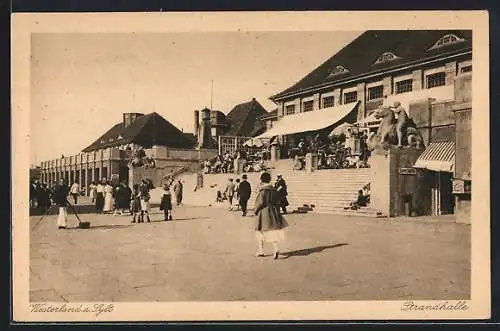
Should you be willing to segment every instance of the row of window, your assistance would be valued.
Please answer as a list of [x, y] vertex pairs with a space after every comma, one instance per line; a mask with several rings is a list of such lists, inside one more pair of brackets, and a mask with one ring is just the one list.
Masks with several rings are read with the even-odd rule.
[[[446, 76], [444, 71], [430, 74], [425, 76], [425, 88], [429, 89], [435, 87], [444, 86], [446, 83]], [[410, 78], [396, 82], [394, 86], [394, 93], [398, 94], [410, 92], [413, 90], [413, 79]], [[379, 85], [368, 88], [367, 93], [367, 100], [369, 101], [383, 99], [384, 93], [383, 85]], [[357, 91], [343, 93], [343, 104], [355, 103], [358, 99]], [[335, 100], [333, 96], [327, 96], [322, 99], [321, 109], [335, 106]], [[303, 102], [303, 112], [312, 111], [314, 105], [312, 100]], [[295, 104], [285, 106], [285, 115], [295, 114]], [[467, 65], [460, 68], [460, 73], [472, 72], [472, 65]]]

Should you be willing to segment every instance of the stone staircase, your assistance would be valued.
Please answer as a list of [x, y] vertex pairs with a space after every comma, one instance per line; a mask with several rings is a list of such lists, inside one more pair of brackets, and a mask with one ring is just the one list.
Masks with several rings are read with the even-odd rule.
[[[274, 165], [274, 168], [269, 170], [274, 180], [279, 172], [287, 182], [289, 195], [288, 199], [290, 203], [289, 212], [300, 213], [317, 213], [371, 217], [384, 217], [381, 213], [369, 207], [363, 207], [357, 210], [346, 210], [345, 208], [352, 201], [356, 199], [357, 191], [370, 181], [370, 169], [342, 169], [322, 170], [310, 172], [291, 170], [289, 160], [282, 160]], [[212, 174], [204, 175], [204, 187], [195, 191], [196, 181], [196, 174], [184, 173], [179, 176], [184, 183], [183, 203], [187, 205], [202, 206], [228, 207], [227, 201], [220, 203], [216, 202], [217, 189], [223, 191], [230, 177], [234, 179], [241, 176], [233, 174]], [[249, 209], [253, 208], [260, 181], [260, 173], [247, 173], [248, 179], [252, 187], [252, 195], [248, 204]], [[151, 192], [153, 204], [159, 203], [162, 193], [161, 188], [157, 188]]]

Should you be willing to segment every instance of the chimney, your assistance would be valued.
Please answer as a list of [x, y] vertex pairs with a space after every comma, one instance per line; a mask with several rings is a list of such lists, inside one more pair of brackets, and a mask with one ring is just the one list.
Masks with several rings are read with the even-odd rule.
[[139, 113], [124, 113], [123, 116], [123, 121], [124, 127], [128, 127], [131, 124], [138, 118], [144, 115], [145, 114]]
[[199, 131], [199, 110], [195, 110], [194, 113], [194, 135], [196, 140], [196, 144], [199, 140], [200, 142]]

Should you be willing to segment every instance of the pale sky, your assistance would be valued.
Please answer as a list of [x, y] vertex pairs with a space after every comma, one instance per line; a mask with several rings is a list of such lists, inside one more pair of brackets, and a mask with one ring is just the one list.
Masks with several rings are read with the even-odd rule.
[[277, 107], [268, 97], [291, 86], [359, 35], [361, 32], [333, 32], [233, 32], [118, 34], [97, 33], [79, 34], [33, 34], [31, 42], [31, 164], [67, 155], [76, 154], [121, 120], [124, 112], [158, 113], [173, 124], [186, 132], [193, 132], [193, 110], [210, 106], [210, 86], [213, 79], [213, 108], [228, 113], [236, 104], [249, 101], [253, 96], [269, 111]]

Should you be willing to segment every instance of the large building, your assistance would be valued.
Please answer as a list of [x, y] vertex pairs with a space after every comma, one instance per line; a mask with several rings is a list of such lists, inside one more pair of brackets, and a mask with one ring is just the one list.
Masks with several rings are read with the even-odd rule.
[[149, 114], [131, 113], [123, 113], [123, 120], [112, 127], [77, 155], [64, 156], [60, 158], [41, 162], [41, 181], [51, 184], [63, 177], [71, 182], [77, 181], [86, 189], [92, 181], [97, 181], [103, 178], [109, 178], [113, 175], [118, 175], [118, 179], [128, 181], [129, 172], [128, 165], [134, 151], [138, 148], [151, 149], [155, 146], [163, 146], [176, 149], [194, 149], [194, 138], [192, 134], [183, 133], [160, 115], [154, 112]]
[[427, 148], [415, 165], [428, 172], [430, 180], [435, 181], [430, 200], [431, 214], [443, 214], [455, 212], [467, 219], [470, 207], [471, 167], [471, 85], [472, 63], [472, 30], [417, 30], [385, 31], [366, 31], [291, 87], [270, 97], [277, 105], [277, 121], [269, 121], [268, 135], [277, 135], [282, 144], [294, 144], [294, 135], [300, 130], [309, 131], [337, 125], [349, 115], [360, 123], [373, 123], [376, 130], [377, 122], [371, 114], [382, 105], [400, 101], [416, 124], [424, 139]]

